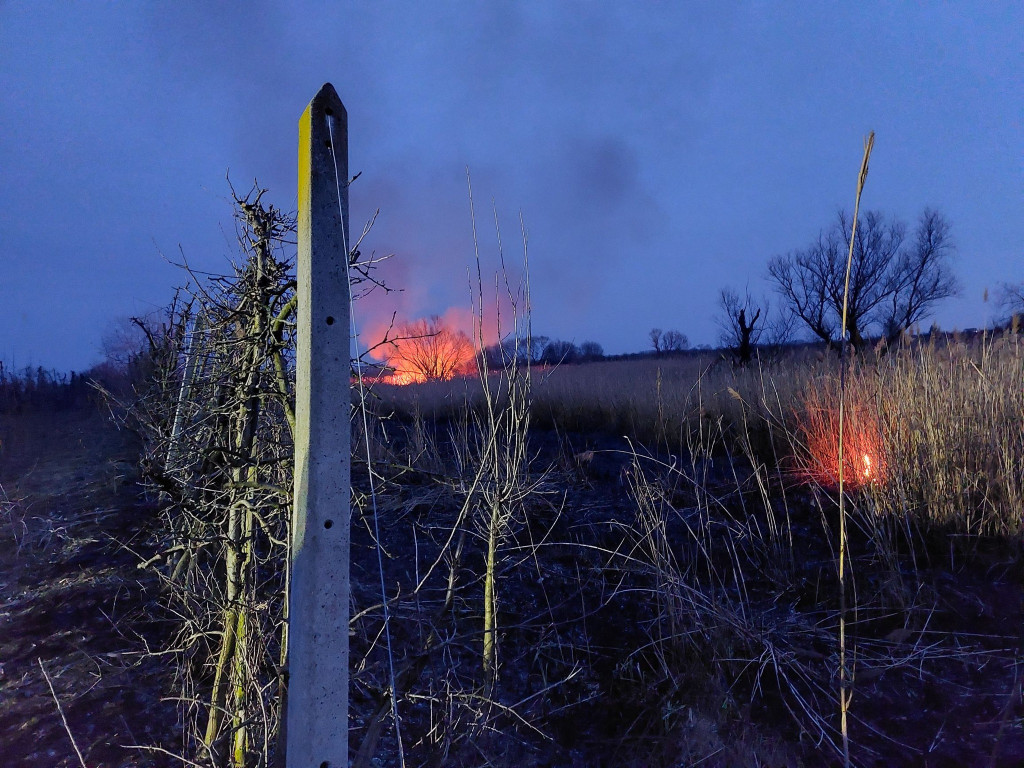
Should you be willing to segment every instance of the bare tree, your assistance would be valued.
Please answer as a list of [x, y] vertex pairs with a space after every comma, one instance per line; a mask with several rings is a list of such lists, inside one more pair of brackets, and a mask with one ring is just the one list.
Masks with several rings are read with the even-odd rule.
[[[847, 328], [853, 348], [861, 349], [872, 326], [879, 323], [890, 341], [928, 315], [935, 303], [957, 293], [958, 284], [948, 265], [952, 250], [948, 221], [936, 211], [925, 209], [912, 236], [908, 241], [905, 224], [878, 212], [866, 212], [857, 225], [850, 276], [847, 312]], [[844, 299], [847, 251], [853, 218], [841, 211], [832, 227], [820, 234], [816, 242], [807, 248], [774, 258], [769, 262], [769, 275], [777, 290], [794, 312], [819, 339], [830, 343], [837, 340]]]
[[604, 357], [604, 351], [602, 345], [593, 341], [584, 341], [579, 346], [579, 351], [581, 359], [588, 361], [599, 360]]
[[942, 215], [932, 209], [925, 209], [919, 220], [913, 243], [909, 248], [901, 250], [890, 274], [888, 312], [883, 321], [887, 332], [887, 337], [891, 340], [926, 316], [932, 305], [939, 300], [956, 294], [959, 290], [958, 281], [949, 269], [948, 262], [952, 249], [949, 224]]
[[396, 336], [389, 342], [395, 349], [388, 362], [398, 375], [411, 376], [413, 380], [427, 381], [450, 380], [457, 375], [473, 372], [475, 364], [473, 343], [464, 332], [446, 326], [438, 315], [403, 324], [396, 329]]
[[649, 333], [649, 337], [653, 346], [655, 353], [659, 354], [663, 351], [662, 346], [662, 329], [658, 328], [652, 328]]
[[833, 341], [838, 323], [831, 306], [829, 288], [833, 280], [832, 264], [841, 258], [835, 240], [821, 236], [816, 244], [803, 251], [798, 251], [772, 259], [769, 264], [769, 275], [776, 285], [776, 289], [791, 307], [796, 316], [808, 326], [814, 335], [827, 342]]
[[528, 362], [537, 364], [541, 363], [546, 349], [550, 340], [549, 337], [541, 335], [530, 336], [529, 343], [525, 345], [528, 355]]
[[734, 289], [726, 287], [721, 290], [719, 298], [720, 313], [717, 322], [722, 331], [721, 343], [732, 350], [739, 365], [746, 365], [751, 359], [754, 346], [758, 343], [764, 330], [764, 323], [757, 325], [763, 312], [747, 289], [742, 298]]
[[687, 336], [676, 330], [670, 330], [664, 332], [661, 338], [661, 346], [663, 352], [676, 352], [683, 351], [689, 348], [689, 341]]
[[577, 361], [580, 355], [579, 349], [572, 342], [555, 339], [549, 341], [544, 350], [542, 357], [542, 362], [547, 365], [557, 365], [563, 363], [572, 363]]
[[1003, 284], [1000, 289], [998, 301], [1001, 309], [1005, 314], [1007, 326], [1018, 331], [1021, 326], [1021, 318], [1024, 314], [1024, 282], [1015, 284], [1009, 283]]
[[[294, 218], [261, 201], [265, 192], [256, 185], [244, 198], [233, 191], [241, 256], [231, 275], [209, 276], [194, 282], [166, 312], [132, 320], [141, 333], [151, 362], [146, 383], [125, 399], [126, 411], [144, 438], [144, 477], [159, 494], [165, 521], [154, 545], [161, 551], [144, 565], [159, 568], [166, 581], [169, 614], [180, 622], [165, 651], [177, 658], [182, 701], [189, 700], [185, 743], [208, 765], [240, 767], [256, 764], [256, 752], [275, 741], [280, 733], [283, 681], [279, 671], [286, 661], [285, 609], [288, 521], [293, 473], [294, 386], [295, 280], [288, 244], [293, 240]], [[140, 336], [114, 334], [112, 350], [130, 350]], [[192, 320], [201, 313], [206, 331], [197, 334]]]

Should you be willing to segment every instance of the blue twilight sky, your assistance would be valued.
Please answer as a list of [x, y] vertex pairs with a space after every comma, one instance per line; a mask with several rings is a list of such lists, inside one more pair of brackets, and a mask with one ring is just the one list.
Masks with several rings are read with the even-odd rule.
[[0, 361], [79, 370], [100, 359], [100, 338], [113, 319], [162, 307], [185, 276], [164, 260], [182, 250], [195, 268], [223, 272], [235, 249], [224, 173], [241, 189], [256, 176], [279, 207], [295, 209], [297, 118], [323, 82], [332, 81], [350, 112], [350, 170], [363, 173], [351, 190], [353, 232], [379, 207], [381, 216], [366, 243], [377, 251], [397, 253], [387, 270], [398, 297], [369, 301], [360, 311], [369, 330], [393, 309], [407, 319], [469, 306], [466, 268], [473, 255], [464, 169], [470, 166], [485, 252], [493, 255], [492, 199], [498, 209], [507, 255], [518, 260], [520, 211], [528, 229], [535, 332], [579, 341], [596, 339], [609, 353], [642, 350], [650, 327], [677, 328], [695, 344], [714, 342], [716, 293], [726, 285], [762, 292], [768, 258], [809, 243], [841, 207], [851, 208], [864, 134], [878, 133], [863, 205], [913, 221], [927, 205], [951, 219], [964, 295], [944, 303], [935, 317], [944, 328], [983, 326], [998, 312], [983, 293], [1024, 277], [1024, 6], [1019, 2], [926, 3], [696, 2], [225, 2], [57, 2], [5, 0], [0, 12]]

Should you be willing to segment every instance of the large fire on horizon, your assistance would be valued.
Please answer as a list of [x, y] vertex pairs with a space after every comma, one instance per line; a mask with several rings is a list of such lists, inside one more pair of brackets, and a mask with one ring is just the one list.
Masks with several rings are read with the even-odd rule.
[[394, 328], [382, 350], [381, 358], [389, 371], [379, 378], [383, 384], [404, 385], [434, 381], [447, 381], [459, 376], [472, 374], [476, 369], [476, 348], [468, 334], [448, 323], [438, 316], [402, 323]]

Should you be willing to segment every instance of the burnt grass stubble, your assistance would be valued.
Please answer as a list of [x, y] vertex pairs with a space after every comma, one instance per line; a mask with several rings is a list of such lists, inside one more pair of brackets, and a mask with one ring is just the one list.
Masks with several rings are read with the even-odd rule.
[[[687, 644], [663, 640], [664, 613], [653, 592], [658, 582], [651, 569], [635, 565], [637, 508], [627, 477], [638, 467], [664, 493], [667, 538], [684, 569], [702, 512], [693, 490], [663, 467], [689, 458], [665, 455], [635, 458], [627, 441], [600, 434], [566, 434], [547, 427], [530, 431], [535, 470], [548, 472], [504, 552], [498, 585], [499, 671], [492, 701], [461, 709], [443, 697], [453, 678], [478, 676], [480, 635], [465, 630], [480, 623], [483, 545], [472, 537], [458, 577], [465, 588], [446, 617], [428, 622], [422, 605], [400, 607], [393, 617], [400, 665], [424, 645], [424, 633], [435, 632], [442, 641], [421, 661], [416, 682], [399, 686], [404, 741], [416, 764], [573, 766], [582, 765], [832, 765], [839, 759], [794, 701], [802, 695], [838, 740], [837, 669], [838, 583], [835, 560], [838, 518], [834, 496], [785, 480], [793, 547], [788, 555], [734, 542], [740, 555], [729, 556], [712, 520], [710, 560], [724, 571], [741, 561], [743, 587], [726, 583], [711, 599], [740, 606], [763, 641], [719, 631], [706, 638], [698, 625], [677, 627], [696, 638]], [[858, 607], [847, 628], [857, 650], [857, 676], [850, 725], [855, 765], [1024, 765], [1019, 670], [1023, 620], [1020, 544], [998, 539], [964, 539], [940, 530], [889, 531], [886, 548], [876, 540], [884, 533], [853, 522], [849, 533]], [[458, 511], [458, 498], [430, 492], [438, 477], [412, 468], [378, 490], [389, 594], [411, 594], [421, 570], [432, 562]], [[381, 701], [380, 688], [360, 681], [383, 678], [386, 663], [379, 635], [355, 629], [351, 657], [369, 666], [353, 670], [353, 749]], [[758, 495], [749, 465], [734, 457], [715, 456], [702, 460], [703, 492], [717, 496], [726, 517], [742, 518], [742, 494]], [[380, 603], [376, 550], [367, 506], [355, 506], [351, 555], [355, 607]], [[444, 719], [462, 719], [471, 743], [433, 739]], [[795, 692], [786, 676], [787, 656], [818, 676]], [[442, 419], [429, 425], [439, 445], [456, 430]], [[773, 648], [783, 675], [764, 659]], [[383, 744], [392, 759], [395, 750], [390, 731]], [[771, 498], [777, 517], [785, 516], [780, 498]], [[366, 491], [356, 464], [353, 483]], [[515, 716], [501, 707], [518, 703]]]
[[86, 401], [65, 408], [31, 407], [19, 413], [0, 414], [0, 579], [0, 765], [55, 768], [80, 765], [38, 661], [42, 660], [75, 740], [88, 766], [148, 766], [181, 765], [180, 761], [132, 748], [128, 745], [158, 745], [180, 752], [181, 728], [175, 703], [164, 701], [172, 673], [163, 657], [146, 653], [161, 648], [167, 633], [157, 609], [158, 584], [154, 573], [138, 569], [139, 556], [159, 519], [157, 507], [146, 500], [137, 481], [139, 442], [128, 432], [117, 427], [97, 403]]
[[[445, 616], [433, 614], [437, 594], [397, 601], [393, 627], [404, 741], [410, 764], [575, 766], [708, 765], [829, 765], [837, 758], [791, 715], [791, 694], [770, 668], [750, 663], [751, 647], [729, 647], [729, 634], [672, 645], [655, 641], [662, 618], [652, 572], [631, 562], [637, 506], [627, 478], [635, 463], [624, 441], [601, 434], [571, 435], [537, 427], [531, 435], [535, 469], [549, 471], [504, 548], [498, 582], [498, 677], [489, 697], [467, 697], [480, 675], [480, 625], [482, 544], [468, 535], [456, 598]], [[0, 766], [67, 766], [79, 764], [37, 661], [42, 659], [87, 765], [182, 765], [162, 754], [126, 749], [126, 745], [157, 745], [180, 753], [182, 737], [169, 657], [145, 653], [162, 648], [171, 629], [158, 607], [159, 584], [151, 573], [137, 568], [159, 514], [136, 482], [138, 443], [92, 403], [65, 410], [0, 415], [0, 478], [5, 494], [0, 569]], [[872, 537], [854, 524], [851, 544], [860, 608], [851, 633], [875, 651], [858, 669], [850, 728], [857, 765], [1007, 766], [1024, 764], [1021, 701], [1016, 697], [1022, 621], [1021, 554], [1014, 544], [914, 530], [912, 546], [903, 541], [897, 566], [880, 564]], [[794, 541], [792, 565], [784, 566], [753, 546], [739, 558], [745, 563], [743, 603], [765, 633], [787, 632], [778, 642], [819, 668], [824, 685], [834, 687], [836, 581], [834, 555], [835, 511], [820, 495], [794, 487], [787, 494]], [[388, 593], [407, 595], [438, 552], [458, 512], [458, 494], [436, 492], [442, 481], [435, 473], [410, 468], [381, 487], [380, 511]], [[355, 751], [381, 705], [387, 669], [378, 622], [369, 618], [352, 623], [351, 744]], [[666, 534], [684, 568], [697, 510], [693, 490], [664, 473], [665, 455], [637, 462], [666, 501]], [[376, 549], [367, 505], [355, 504], [351, 527], [354, 611], [380, 604]], [[748, 470], [736, 458], [711, 457], [704, 468], [709, 488], [735, 513]], [[828, 686], [812, 702], [833, 727], [837, 719]], [[386, 729], [377, 752], [389, 765], [395, 758], [393, 731]], [[716, 598], [741, 603], [734, 584]], [[355, 463], [356, 494], [367, 488]], [[438, 437], [449, 433], [449, 424], [431, 424]], [[701, 627], [681, 627], [699, 637]]]

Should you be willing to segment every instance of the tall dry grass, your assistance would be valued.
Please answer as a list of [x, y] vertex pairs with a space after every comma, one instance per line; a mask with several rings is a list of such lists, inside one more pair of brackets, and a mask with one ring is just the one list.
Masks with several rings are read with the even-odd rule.
[[[893, 352], [861, 355], [849, 369], [844, 468], [851, 492], [868, 494], [876, 514], [910, 515], [916, 520], [974, 534], [1014, 533], [1020, 530], [1024, 505], [1024, 342], [1009, 333], [965, 341], [915, 343]], [[672, 454], [682, 453], [712, 427], [723, 432], [728, 447], [781, 471], [788, 483], [812, 482], [827, 488], [837, 484], [839, 368], [832, 354], [804, 350], [765, 365], [737, 368], [711, 355], [659, 360], [612, 361], [560, 367], [536, 375], [533, 423], [567, 432], [601, 432], [624, 437]], [[383, 400], [400, 411], [434, 419], [455, 413], [478, 399], [479, 383], [469, 380], [420, 386], [378, 388]]]
[[[703, 697], [716, 703], [703, 711], [739, 713], [760, 707], [786, 712], [818, 749], [840, 758], [847, 750], [833, 708], [839, 658], [832, 630], [838, 618], [835, 535], [839, 498], [846, 498], [853, 540], [850, 578], [859, 598], [849, 628], [853, 642], [845, 690], [869, 698], [882, 675], [917, 675], [947, 657], [971, 664], [969, 647], [947, 647], [928, 627], [939, 607], [924, 568], [921, 533], [935, 531], [934, 541], [978, 541], [980, 536], [1019, 534], [1024, 490], [1024, 342], [1011, 334], [976, 339], [908, 343], [904, 348], [859, 355], [846, 373], [845, 496], [838, 493], [840, 367], [834, 353], [803, 350], [765, 364], [738, 369], [712, 356], [601, 362], [534, 372], [532, 428], [553, 428], [563, 433], [599, 432], [626, 438], [614, 453], [628, 458], [619, 480], [632, 506], [610, 526], [566, 547], [603, 556], [602, 575], [622, 582], [644, 604], [646, 643], [621, 647], [629, 684], [647, 693], [637, 702], [638, 722], [660, 709], [663, 727], [686, 732], [673, 714]], [[468, 441], [450, 427], [480, 405], [480, 382], [458, 381], [441, 384], [376, 388], [381, 408], [408, 417], [410, 465], [441, 466], [444, 458], [423, 461], [445, 431], [456, 450]], [[873, 715], [868, 707], [854, 717], [858, 735], [852, 751], [868, 761], [877, 745], [863, 739]], [[730, 718], [717, 723], [727, 744]], [[571, 508], [573, 488], [562, 487]]]
[[876, 403], [887, 469], [871, 493], [878, 513], [904, 515], [969, 534], [1019, 534], [1024, 510], [1024, 346], [1017, 335], [983, 339], [974, 344], [924, 345], [887, 357], [872, 367], [862, 366], [855, 376], [855, 386]]
[[[875, 515], [906, 517], [920, 523], [970, 535], [1012, 535], [1021, 531], [1024, 477], [1024, 345], [1016, 335], [985, 336], [973, 342], [923, 343], [855, 362], [849, 371], [847, 385], [848, 410], [844, 470]], [[786, 418], [795, 440], [794, 460], [807, 477], [827, 486], [834, 484], [838, 474], [837, 406], [839, 394], [837, 377], [826, 368], [818, 368], [802, 380], [801, 388]]]

